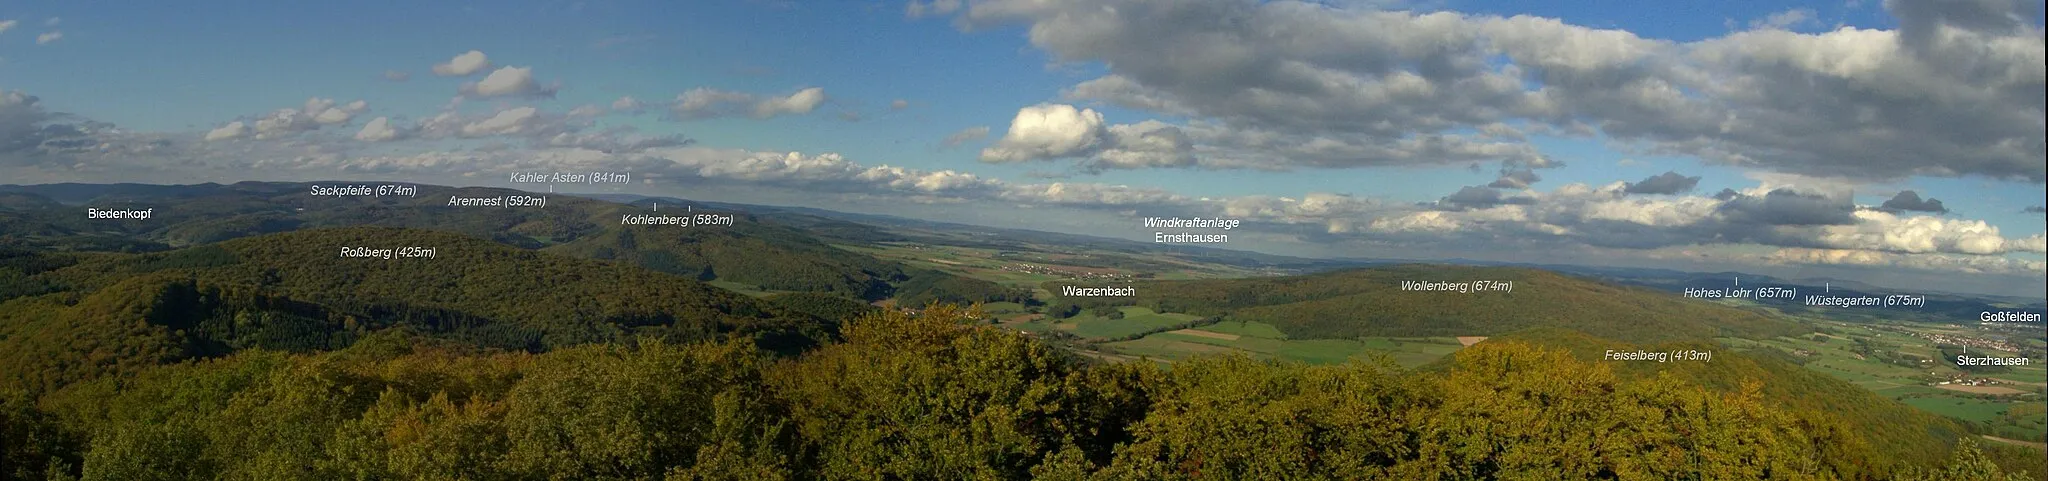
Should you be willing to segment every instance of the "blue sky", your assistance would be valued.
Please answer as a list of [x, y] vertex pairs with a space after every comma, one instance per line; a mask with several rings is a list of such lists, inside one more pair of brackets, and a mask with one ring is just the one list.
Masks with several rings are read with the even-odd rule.
[[[2040, 4], [1977, 2], [1987, 13], [1918, 2], [1329, 2], [1326, 26], [1291, 2], [1067, 0], [1034, 6], [995, 1], [923, 6], [918, 16], [903, 2], [208, 2], [203, 5], [13, 2], [0, 12], [0, 90], [35, 96], [34, 122], [109, 122], [125, 134], [170, 139], [184, 159], [111, 167], [26, 155], [0, 167], [29, 181], [396, 176], [451, 183], [466, 171], [492, 170], [496, 149], [444, 170], [366, 168], [354, 159], [465, 150], [495, 143], [546, 151], [535, 132], [642, 136], [681, 134], [695, 143], [687, 151], [653, 153], [677, 164], [681, 176], [724, 177], [734, 201], [775, 201], [909, 214], [977, 218], [944, 206], [954, 202], [1068, 209], [1077, 223], [1038, 220], [1035, 228], [1087, 232], [1130, 213], [1239, 213], [1276, 201], [1252, 221], [1269, 222], [1271, 237], [1239, 248], [1338, 256], [1411, 243], [1487, 250], [1502, 239], [1526, 240], [1603, 260], [1615, 248], [1653, 266], [1693, 248], [1735, 257], [1770, 249], [1801, 249], [1779, 259], [1749, 260], [1787, 268], [1787, 258], [1831, 258], [1829, 269], [1943, 258], [1946, 266], [1999, 258], [2010, 275], [2040, 277], [2043, 194], [2040, 133], [1945, 131], [1978, 119], [2040, 120], [2039, 96], [1985, 91], [1830, 95], [1808, 106], [1774, 107], [1740, 89], [1714, 90], [1747, 81], [1764, 94], [1816, 97], [1795, 83], [1837, 79], [1854, 85], [1882, 85], [1856, 65], [1793, 65], [1816, 70], [1787, 78], [1783, 58], [1861, 58], [1846, 54], [1792, 49], [1841, 48], [1845, 41], [1926, 80], [1884, 88], [1946, 88], [1973, 80], [1942, 70], [1934, 49], [1957, 46], [1913, 43], [1912, 24], [1964, 30], [1986, 44], [2017, 41], [2020, 55], [1995, 59], [2039, 71]], [[1773, 190], [1831, 196], [1874, 209], [1902, 189], [1942, 201], [1950, 212], [1892, 211], [1893, 217], [1839, 221], [1841, 229], [1805, 225], [1730, 227], [1743, 200], [1705, 202], [1730, 187], [1762, 203]], [[1443, 100], [1371, 104], [1403, 93], [1369, 93], [1397, 82], [1394, 74], [1361, 65], [1380, 54], [1398, 59], [1393, 70], [1420, 75], [1443, 91], [1462, 81], [1522, 76], [1522, 99], [1447, 108]], [[1628, 85], [1669, 85], [1724, 120], [1774, 124], [1736, 132], [1688, 123], [1685, 110], [1605, 108], [1616, 100], [1590, 100], [1623, 89], [1556, 82], [1629, 75]], [[302, 105], [310, 98], [366, 102], [335, 126], [307, 124], [287, 137], [202, 139], [214, 129]], [[885, 165], [913, 169], [891, 186], [846, 187], [853, 180], [736, 171], [728, 157], [837, 154], [819, 164], [848, 173]], [[1365, 34], [1416, 28], [1410, 38], [1427, 38], [1449, 15], [1481, 46], [1451, 45], [1495, 65], [1468, 72], [1433, 76], [1430, 62], [1458, 59], [1405, 47], [1402, 40]], [[731, 101], [734, 112], [811, 88], [821, 89], [823, 101], [773, 116], [726, 112], [687, 119], [673, 110], [685, 91], [711, 89], [745, 98]], [[518, 135], [431, 134], [426, 120], [448, 112], [467, 125], [522, 106], [555, 124], [522, 126]], [[531, 67], [532, 81], [554, 95], [474, 96], [448, 107], [464, 84], [504, 67]], [[1174, 46], [1233, 36], [1276, 63], [1218, 61], [1203, 50], [1134, 51], [1152, 38], [1186, 39]], [[1526, 188], [1492, 187], [1505, 196], [1537, 199], [1504, 205], [1452, 205], [1444, 201], [1523, 168], [1542, 178]], [[1021, 113], [1041, 105], [1073, 106], [1043, 134], [1080, 135], [1086, 147], [1046, 144], [1011, 125]], [[1669, 172], [1699, 178], [1684, 192], [1586, 194], [1563, 187], [1582, 183], [1589, 190]], [[1462, 156], [1388, 151], [1404, 141], [1439, 135], [1512, 154]], [[430, 68], [472, 49], [487, 54], [492, 68], [464, 76], [436, 76]], [[412, 128], [401, 142], [354, 142], [349, 138], [374, 117]], [[1951, 123], [1894, 119], [1844, 122], [1839, 117], [1924, 110]], [[572, 108], [610, 105], [627, 95], [647, 104], [641, 114], [608, 110], [576, 118]], [[905, 187], [936, 173], [971, 174], [978, 180], [964, 187]], [[1344, 105], [1349, 100], [1378, 107], [1302, 115], [1298, 122], [1284, 106]], [[1122, 195], [1069, 199], [1043, 188], [1057, 182]], [[1996, 228], [2006, 248], [1958, 235], [1976, 221]], [[300, 172], [276, 168], [292, 154], [330, 159]], [[1812, 140], [1773, 138], [1779, 132], [1803, 132], [1800, 115], [1813, 116]], [[946, 148], [949, 134], [984, 126], [989, 133]], [[1169, 132], [1184, 144], [1136, 144], [1145, 133]], [[1544, 40], [1619, 32], [1627, 39], [1574, 42]], [[1632, 247], [1593, 235], [1671, 239]], [[1609, 220], [1635, 218], [1640, 230], [1609, 234]], [[1892, 39], [1824, 41], [1875, 29]], [[1965, 98], [1955, 104], [1908, 105], [1902, 98]], [[510, 165], [542, 165], [555, 151], [505, 161]], [[1135, 88], [1111, 92], [1086, 88], [1125, 78]], [[1352, 200], [1310, 205], [1312, 194], [1343, 194]], [[1679, 220], [1654, 220], [1656, 210], [1690, 208]], [[1203, 21], [1203, 15], [1241, 15], [1238, 23]], [[1933, 236], [1922, 242], [1898, 241], [1901, 234]], [[1927, 159], [1905, 152], [1927, 143]], [[1985, 104], [2012, 110], [1979, 114]]]

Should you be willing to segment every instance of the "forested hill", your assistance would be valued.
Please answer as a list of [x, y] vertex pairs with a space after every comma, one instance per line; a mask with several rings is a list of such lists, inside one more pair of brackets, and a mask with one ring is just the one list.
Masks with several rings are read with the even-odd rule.
[[[1099, 305], [1140, 305], [1164, 312], [1176, 312], [1268, 323], [1296, 339], [1351, 338], [1366, 336], [1487, 336], [1538, 327], [1561, 327], [1632, 342], [1704, 340], [1722, 336], [1764, 338], [1799, 332], [1792, 322], [1725, 306], [1686, 300], [1672, 293], [1618, 285], [1541, 270], [1521, 268], [1436, 265], [1397, 265], [1282, 277], [1205, 280], [1133, 282], [1135, 297], [1070, 297], [1060, 300], [1084, 308]], [[1511, 292], [1403, 291], [1402, 281], [1483, 281], [1512, 282]], [[1057, 293], [1067, 282], [1046, 283], [1047, 290]]]
[[[670, 205], [658, 212], [652, 204], [628, 205], [563, 194], [539, 194], [509, 189], [405, 184], [419, 189], [414, 197], [349, 196], [329, 197], [309, 195], [312, 185], [383, 185], [375, 182], [242, 183], [179, 186], [113, 185], [0, 186], [0, 245], [37, 250], [149, 252], [301, 229], [371, 225], [453, 232], [525, 249], [546, 249], [570, 255], [627, 262], [700, 280], [724, 280], [771, 290], [822, 292], [871, 301], [891, 296], [896, 286], [924, 276], [919, 285], [950, 285], [960, 281], [942, 272], [910, 270], [899, 264], [832, 247], [801, 230], [743, 212], [721, 211], [736, 218], [731, 226], [620, 226], [622, 214], [672, 214], [683, 205]], [[449, 197], [493, 197], [515, 195], [546, 195], [545, 207], [448, 207]], [[82, 210], [88, 207], [123, 209], [155, 208], [148, 221], [88, 220]], [[967, 294], [956, 296], [969, 301], [995, 300]]]
[[[159, 253], [37, 256], [16, 254], [1, 270], [19, 286], [0, 307], [0, 364], [10, 371], [0, 383], [37, 390], [130, 367], [222, 354], [251, 347], [292, 350], [338, 349], [377, 329], [405, 327], [499, 348], [533, 350], [651, 336], [678, 342], [745, 336], [772, 348], [794, 351], [835, 335], [831, 322], [683, 278], [630, 265], [525, 250], [445, 232], [380, 227], [300, 230]], [[433, 248], [434, 258], [343, 257], [343, 247], [398, 248], [408, 246]]]
[[[1972, 435], [1963, 427], [1950, 420], [1879, 395], [1867, 389], [1782, 359], [1771, 350], [1738, 351], [1709, 341], [1680, 341], [1656, 343], [1630, 343], [1570, 329], [1540, 327], [1492, 336], [1479, 345], [1514, 344], [1544, 346], [1588, 365], [1601, 365], [1623, 379], [1645, 380], [1668, 378], [1729, 395], [1755, 389], [1758, 401], [1793, 415], [1815, 437], [1813, 449], [1832, 450], [1836, 458], [1870, 464], [1922, 464], [1938, 462], [1943, 450]], [[1669, 352], [1689, 350], [1713, 354], [1707, 361], [1613, 361], [1606, 359], [1607, 352]], [[1455, 369], [1455, 360], [1449, 357], [1419, 368], [1427, 372], [1445, 372]]]
[[544, 250], [573, 256], [627, 262], [664, 272], [705, 280], [723, 280], [758, 286], [764, 289], [831, 293], [854, 298], [873, 300], [888, 297], [892, 282], [908, 278], [901, 265], [834, 248], [794, 230], [761, 224], [749, 216], [729, 227], [659, 228], [609, 228]]
[[129, 379], [84, 382], [37, 398], [0, 388], [1, 477], [18, 479], [151, 480], [194, 479], [328, 480], [333, 479], [618, 479], [1217, 480], [1250, 479], [1450, 480], [1472, 479], [1947, 480], [2007, 481], [2042, 472], [2039, 453], [2006, 446], [1934, 446], [1911, 457], [1885, 457], [1861, 429], [1843, 429], [1829, 410], [1807, 410], [1768, 403], [1754, 381], [1731, 393], [1707, 389], [1684, 378], [1619, 376], [1613, 363], [1587, 362], [1535, 343], [1489, 341], [1459, 352], [1440, 372], [1412, 372], [1370, 363], [1316, 366], [1207, 355], [1165, 368], [1149, 363], [1086, 364], [1039, 339], [969, 322], [962, 311], [941, 306], [914, 317], [889, 309], [849, 322], [844, 339], [798, 358], [767, 359], [741, 343], [586, 345], [539, 354], [478, 352], [394, 332], [379, 334], [340, 352], [297, 354], [253, 350], [214, 360], [151, 368]]

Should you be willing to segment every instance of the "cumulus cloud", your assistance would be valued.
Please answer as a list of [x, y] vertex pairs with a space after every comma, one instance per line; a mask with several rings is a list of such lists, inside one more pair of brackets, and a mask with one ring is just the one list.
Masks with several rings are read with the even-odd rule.
[[1791, 189], [1774, 189], [1759, 195], [1742, 194], [1726, 200], [1717, 212], [1734, 223], [1759, 224], [1777, 226], [1844, 225], [1856, 223], [1854, 206], [1845, 198], [1833, 198], [1829, 196], [1799, 192]]
[[437, 64], [432, 67], [432, 73], [441, 76], [467, 76], [492, 67], [491, 63], [482, 51], [472, 50], [455, 56], [446, 62]]
[[1764, 257], [1766, 263], [1864, 266], [1890, 268], [1907, 268], [1928, 271], [1960, 272], [1971, 274], [2032, 275], [2037, 276], [2048, 270], [2048, 265], [2040, 261], [2001, 257], [1927, 254], [1915, 255], [1848, 249], [1781, 248]]
[[754, 101], [754, 96], [746, 93], [699, 87], [685, 92], [677, 97], [670, 107], [670, 112], [679, 119], [701, 119], [733, 115], [738, 106]]
[[1471, 242], [1473, 246], [1512, 239], [1547, 239], [1579, 245], [1640, 250], [1699, 245], [1757, 245], [1788, 248], [1845, 250], [1877, 254], [1990, 256], [2043, 252], [2043, 235], [2011, 237], [1984, 221], [1855, 209], [1846, 200], [1784, 188], [1729, 191], [1721, 197], [1684, 196], [1642, 197], [1628, 195], [1625, 182], [1599, 186], [1570, 184], [1549, 192], [1529, 191], [1511, 198], [1494, 189], [1468, 186], [1442, 199], [1409, 212], [1396, 208], [1353, 213], [1344, 221], [1348, 226], [1365, 222], [1374, 233], [1438, 242]]
[[233, 121], [211, 130], [204, 135], [204, 140], [209, 141], [217, 141], [237, 139], [242, 137], [247, 134], [248, 129], [244, 122], [238, 121]]
[[367, 103], [361, 99], [343, 104], [332, 99], [315, 97], [307, 100], [301, 107], [280, 109], [253, 118], [245, 122], [240, 120], [227, 123], [208, 132], [203, 139], [210, 141], [219, 141], [249, 138], [260, 140], [270, 140], [288, 137], [299, 133], [315, 131], [328, 126], [348, 124], [355, 116], [367, 109]]
[[[386, 117], [378, 117], [366, 123], [362, 129], [353, 136], [357, 140], [371, 142], [381, 142], [395, 140], [401, 136], [401, 130]], [[210, 134], [208, 140], [212, 140]]]
[[1062, 104], [1039, 104], [1021, 109], [1013, 119], [1006, 134], [994, 145], [984, 149], [979, 156], [983, 162], [999, 163], [1064, 158], [1085, 155], [1100, 144], [1107, 131], [1102, 115], [1092, 109], [1084, 109]]
[[1527, 188], [1532, 184], [1541, 180], [1540, 176], [1530, 169], [1513, 169], [1502, 172], [1500, 177], [1486, 187], [1508, 189], [1520, 189]]
[[[1452, 137], [1498, 125], [1523, 124], [1529, 130], [1577, 135], [1601, 134], [1645, 155], [1687, 155], [1710, 162], [1818, 176], [1895, 180], [1915, 175], [1972, 176], [2044, 182], [2044, 76], [2041, 27], [2019, 20], [2025, 2], [1897, 0], [1884, 4], [1901, 25], [1897, 31], [1844, 28], [1812, 34], [1768, 28], [1685, 42], [1645, 38], [1627, 31], [1577, 26], [1546, 18], [1380, 10], [1295, 1], [1251, 2], [1235, 0], [1056, 2], [994, 0], [964, 5], [956, 20], [971, 29], [1024, 23], [1032, 44], [1061, 62], [1102, 64], [1106, 74], [1074, 85], [1065, 95], [1219, 125], [1223, 130], [1294, 139], [1279, 146], [1305, 146], [1304, 139], [1369, 155], [1298, 156], [1254, 148], [1233, 161], [1198, 160], [1215, 167], [1368, 166], [1425, 163], [1464, 165], [1470, 157], [1398, 156], [1419, 139]], [[1487, 136], [1497, 150], [1532, 149], [1512, 136]], [[1799, 24], [1804, 12], [1779, 15], [1775, 24]]]
[[1448, 207], [1459, 208], [1488, 207], [1505, 204], [1527, 204], [1535, 202], [1533, 198], [1504, 196], [1500, 191], [1491, 188], [1475, 186], [1467, 186], [1454, 193], [1439, 200], [1438, 204]]
[[785, 96], [772, 96], [758, 100], [753, 109], [752, 117], [764, 119], [786, 114], [806, 114], [812, 111], [826, 100], [826, 96], [822, 88], [813, 87], [803, 89]]
[[49, 127], [64, 116], [44, 110], [40, 102], [40, 98], [17, 90], [11, 91], [0, 89], [0, 153], [13, 153], [36, 149], [51, 139]]
[[1990, 255], [2022, 250], [2037, 251], [2026, 243], [2003, 237], [1998, 228], [1980, 220], [1947, 219], [1935, 216], [1901, 216], [1885, 212], [1865, 210], [1854, 213], [1857, 221], [1851, 225], [1831, 226], [1814, 231], [1814, 239], [1819, 246], [1834, 248], [1872, 250], [1905, 253], [1952, 253], [1982, 255]]
[[648, 136], [619, 132], [597, 132], [587, 133], [561, 132], [547, 138], [540, 143], [546, 147], [555, 147], [589, 149], [611, 154], [626, 154], [642, 152], [652, 149], [684, 146], [694, 144], [694, 140], [677, 134]]
[[1693, 190], [1702, 178], [1698, 176], [1686, 176], [1670, 171], [1652, 176], [1641, 181], [1628, 184], [1625, 190], [1626, 193], [1635, 194], [1655, 194], [1666, 195], [1683, 193]]
[[1892, 198], [1882, 203], [1880, 209], [1892, 212], [1906, 211], [1921, 212], [1948, 213], [1947, 209], [1940, 200], [1931, 198], [1923, 199], [1914, 190], [1905, 190], [1898, 193]]
[[523, 97], [552, 98], [558, 90], [557, 86], [543, 86], [534, 79], [530, 67], [511, 67], [507, 66], [493, 71], [480, 81], [463, 84], [458, 91], [463, 95], [477, 98], [496, 97]]
[[788, 114], [806, 114], [812, 112], [827, 99], [822, 88], [807, 88], [782, 96], [760, 96], [748, 93], [700, 87], [692, 89], [678, 96], [668, 107], [673, 117], [680, 120], [687, 120], [746, 115], [759, 119], [765, 119]]
[[497, 135], [514, 135], [528, 133], [537, 123], [540, 117], [538, 109], [531, 107], [520, 107], [500, 111], [490, 117], [463, 125], [459, 131], [462, 136], [469, 137], [477, 137]]
[[1084, 167], [1092, 171], [1111, 169], [1133, 169], [1163, 167], [1183, 167], [1196, 165], [1192, 140], [1182, 129], [1162, 122], [1148, 120], [1135, 124], [1107, 126], [1108, 142]]
[[[972, 201], [1065, 207], [1122, 213], [1145, 212], [1238, 217], [1272, 235], [1294, 234], [1309, 242], [1364, 242], [1422, 248], [1513, 245], [1531, 249], [1621, 249], [1642, 254], [1703, 246], [1761, 246], [1791, 252], [1824, 251], [1837, 258], [1866, 258], [1892, 266], [1942, 270], [1987, 269], [2013, 253], [2043, 253], [2043, 235], [2009, 236], [1984, 221], [1855, 209], [1844, 198], [1774, 181], [1719, 197], [1694, 195], [1642, 196], [1627, 191], [1631, 183], [1566, 184], [1549, 191], [1508, 192], [1477, 186], [1463, 188], [1434, 203], [1416, 204], [1325, 193], [1289, 197], [1247, 196], [1214, 199], [1190, 197], [1160, 189], [1080, 182], [1017, 183], [955, 171], [864, 165], [836, 155], [702, 148], [679, 136], [640, 135], [628, 129], [588, 132], [571, 117], [522, 106], [473, 117], [448, 111], [405, 127], [390, 118], [372, 119], [358, 135], [366, 141], [379, 138], [508, 137], [527, 140], [529, 147], [361, 156], [335, 151], [268, 151], [238, 160], [243, 169], [297, 169], [374, 174], [414, 173], [443, 174], [507, 168], [627, 168], [666, 178], [715, 180], [807, 192], [902, 196], [913, 201]], [[195, 157], [234, 159], [219, 150], [199, 150]], [[220, 148], [263, 148], [277, 143], [229, 143]], [[1825, 262], [1823, 256], [1802, 260], [1791, 257], [1780, 262]], [[1154, 132], [1141, 127], [1161, 127], [1132, 124], [1133, 132]]]
[[1751, 20], [1748, 25], [1752, 29], [1765, 29], [1788, 30], [1817, 22], [1817, 12], [1809, 8], [1796, 8], [1770, 14], [1762, 18]]
[[191, 138], [184, 134], [141, 133], [71, 114], [46, 110], [39, 97], [21, 91], [0, 88], [0, 169], [8, 179], [31, 183], [38, 173], [56, 171], [94, 175], [112, 172], [130, 173], [143, 172], [154, 173], [169, 168], [187, 166], [196, 159], [190, 157], [173, 157], [166, 154], [178, 150], [176, 144]]
[[1095, 183], [1056, 183], [1046, 184], [1006, 184], [998, 196], [1001, 200], [1101, 209], [1124, 209], [1132, 207], [1150, 207], [1179, 205], [1189, 202], [1188, 198], [1165, 190]]
[[273, 139], [300, 132], [315, 130], [324, 126], [344, 124], [350, 121], [354, 116], [367, 108], [366, 102], [359, 100], [340, 105], [330, 98], [309, 98], [300, 109], [281, 109], [255, 120], [251, 128], [257, 139]]
[[942, 147], [956, 147], [967, 142], [976, 141], [986, 138], [990, 133], [990, 127], [986, 126], [975, 126], [966, 128], [948, 135], [941, 142]]

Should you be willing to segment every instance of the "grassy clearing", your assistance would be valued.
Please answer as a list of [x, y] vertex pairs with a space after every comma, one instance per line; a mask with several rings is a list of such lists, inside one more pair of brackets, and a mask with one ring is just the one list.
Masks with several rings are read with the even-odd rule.
[[1125, 354], [1168, 359], [1181, 359], [1194, 355], [1239, 352], [1263, 359], [1280, 359], [1316, 364], [1333, 364], [1385, 354], [1398, 364], [1411, 367], [1430, 363], [1461, 348], [1455, 338], [1401, 338], [1319, 339], [1302, 340], [1288, 339], [1272, 326], [1255, 322], [1223, 322], [1184, 332], [1167, 332], [1154, 334], [1138, 340], [1109, 343], [1104, 346]]
[[1202, 327], [1202, 330], [1221, 333], [1234, 334], [1245, 337], [1250, 337], [1274, 339], [1283, 339], [1287, 337], [1273, 326], [1264, 323], [1252, 322], [1226, 321]]
[[2004, 415], [2006, 411], [2013, 403], [2002, 401], [1988, 401], [1977, 399], [1946, 397], [1921, 397], [1904, 399], [1902, 402], [1933, 413], [1965, 420], [1979, 422], [1987, 422], [1995, 420]]
[[1114, 319], [1086, 314], [1069, 319], [1067, 323], [1073, 324], [1075, 334], [1084, 338], [1101, 339], [1121, 337], [1180, 324], [1200, 318], [1196, 316], [1176, 313], [1158, 313], [1143, 307], [1122, 307], [1118, 309], [1125, 315], [1122, 319]]

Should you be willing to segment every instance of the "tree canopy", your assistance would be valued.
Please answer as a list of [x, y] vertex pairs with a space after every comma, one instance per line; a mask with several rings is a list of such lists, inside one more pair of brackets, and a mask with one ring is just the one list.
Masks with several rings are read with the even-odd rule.
[[916, 315], [891, 310], [866, 313], [844, 325], [843, 338], [796, 357], [767, 356], [748, 339], [679, 343], [648, 337], [534, 353], [486, 349], [401, 329], [378, 332], [337, 351], [295, 353], [256, 349], [71, 383], [33, 399], [21, 391], [0, 391], [0, 475], [10, 479], [620, 479], [1347, 479], [2017, 479], [1995, 449], [1965, 443], [1945, 460], [1928, 463], [1873, 458], [1854, 450], [1830, 449], [1862, 442], [1860, 430], [1827, 428], [1830, 415], [1762, 401], [1764, 379], [1747, 380], [1731, 391], [1703, 386], [1676, 375], [1632, 376], [1559, 350], [1519, 341], [1481, 343], [1458, 353], [1441, 371], [1409, 371], [1381, 361], [1315, 366], [1234, 356], [1197, 358], [1165, 367], [1147, 363], [1091, 364], [1028, 336], [976, 324], [971, 309], [936, 304]]

